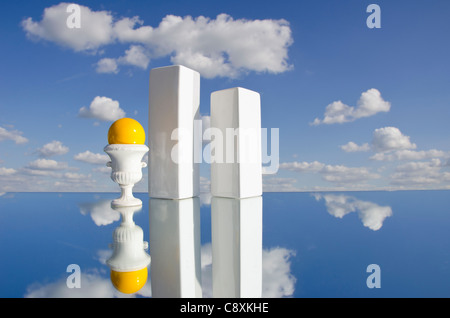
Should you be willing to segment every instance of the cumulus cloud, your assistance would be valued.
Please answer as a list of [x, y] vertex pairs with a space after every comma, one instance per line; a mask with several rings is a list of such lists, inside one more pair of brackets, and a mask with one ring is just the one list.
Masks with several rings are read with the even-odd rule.
[[151, 297], [151, 291], [149, 282], [140, 290], [135, 294], [128, 295], [121, 293], [114, 288], [109, 277], [103, 277], [97, 269], [90, 269], [84, 270], [81, 276], [81, 284], [80, 288], [67, 288], [67, 277], [64, 277], [52, 282], [44, 284], [36, 282], [28, 286], [24, 298], [108, 298], [135, 297], [139, 295], [146, 297]]
[[372, 173], [365, 167], [349, 167], [342, 165], [326, 165], [320, 172], [324, 180], [335, 183], [344, 184], [354, 183], [361, 182], [371, 179], [379, 178], [380, 176], [378, 174]]
[[21, 24], [28, 38], [35, 40], [44, 40], [52, 42], [64, 47], [69, 48], [77, 52], [86, 51], [96, 53], [100, 47], [111, 43], [115, 40], [115, 36], [113, 28], [113, 17], [109, 11], [93, 11], [89, 8], [85, 6], [79, 5], [81, 22], [80, 28], [69, 28], [67, 25], [67, 18], [71, 15], [67, 11], [68, 3], [61, 3], [44, 9], [41, 21], [36, 22], [30, 17], [23, 20]]
[[48, 159], [38, 159], [31, 162], [26, 166], [31, 169], [42, 170], [60, 170], [65, 169], [68, 167], [67, 163], [63, 162], [59, 162], [54, 160]]
[[322, 176], [323, 180], [334, 183], [341, 184], [349, 184], [367, 181], [367, 180], [372, 179], [379, 178], [379, 175], [371, 172], [365, 167], [349, 167], [342, 165], [327, 165], [316, 161], [312, 162], [294, 162], [284, 163], [280, 164], [280, 169], [283, 169], [298, 172], [309, 172], [318, 173]]
[[109, 160], [109, 156], [105, 154], [95, 153], [93, 153], [89, 151], [86, 151], [75, 155], [74, 158], [75, 160], [87, 163], [94, 164], [105, 165]]
[[150, 56], [149, 58], [148, 53], [144, 47], [140, 45], [131, 45], [129, 49], [125, 51], [125, 55], [122, 57], [118, 58], [119, 63], [125, 64], [132, 65], [145, 69], [147, 68], [150, 61]]
[[18, 171], [12, 168], [10, 168], [0, 167], [0, 176], [9, 176], [14, 174]]
[[391, 104], [383, 99], [380, 92], [377, 89], [373, 88], [362, 93], [357, 103], [356, 107], [346, 105], [341, 101], [334, 101], [326, 107], [324, 117], [323, 119], [315, 118], [312, 125], [342, 123], [351, 122], [360, 118], [372, 116], [380, 112], [387, 112], [390, 110]]
[[296, 278], [291, 273], [291, 266], [290, 259], [296, 255], [295, 251], [279, 247], [268, 249], [263, 249], [262, 260], [262, 271], [263, 275], [262, 288], [262, 297], [267, 298], [276, 298], [292, 296], [295, 289]]
[[57, 141], [55, 140], [51, 142], [46, 144], [42, 147], [37, 150], [38, 154], [42, 157], [48, 157], [56, 155], [61, 155], [66, 154], [69, 150], [69, 148], [63, 145], [61, 141]]
[[377, 161], [412, 160], [420, 160], [436, 158], [450, 158], [450, 152], [435, 149], [423, 150], [413, 150], [417, 148], [416, 143], [411, 142], [410, 137], [404, 134], [396, 127], [383, 127], [374, 130], [371, 143], [366, 143], [359, 145], [351, 141], [339, 147], [346, 152], [367, 151], [371, 150], [375, 153], [369, 158]]
[[282, 178], [270, 177], [267, 177], [263, 178], [263, 191], [266, 192], [289, 192], [298, 191], [298, 188], [295, 187], [297, 180], [293, 178]]
[[391, 176], [391, 183], [395, 185], [408, 186], [414, 186], [425, 187], [431, 185], [439, 185], [450, 181], [450, 172], [446, 171], [442, 171], [442, 167], [446, 167], [446, 163], [443, 163], [439, 158], [434, 158], [429, 161], [421, 162], [410, 162], [397, 166], [394, 173]]
[[117, 61], [113, 58], [104, 58], [100, 60], [99, 60], [96, 65], [96, 72], [99, 73], [118, 73], [119, 69], [118, 68]]
[[0, 141], [8, 140], [12, 140], [13, 141], [17, 144], [22, 144], [28, 142], [28, 139], [22, 136], [23, 133], [17, 130], [7, 130], [6, 128], [0, 127]]
[[285, 72], [293, 67], [288, 62], [288, 48], [293, 42], [289, 23], [284, 19], [276, 20], [267, 19], [261, 20], [235, 19], [227, 14], [220, 14], [214, 19], [201, 16], [194, 18], [190, 16], [182, 17], [168, 14], [156, 27], [148, 26], [138, 17], [124, 17], [117, 19], [109, 11], [94, 11], [80, 4], [81, 28], [67, 28], [66, 22], [68, 15], [66, 2], [45, 9], [41, 21], [34, 21], [30, 16], [22, 21], [22, 27], [29, 38], [50, 41], [78, 52], [83, 51], [97, 53], [100, 48], [117, 43], [133, 43], [123, 56], [118, 58], [102, 59], [97, 65], [97, 71], [105, 73], [118, 73], [117, 65], [123, 63], [146, 68], [151, 58], [169, 57], [174, 64], [182, 64], [198, 71], [205, 77], [235, 77], [249, 71], [275, 73]]
[[379, 128], [374, 130], [372, 142], [372, 147], [375, 152], [386, 152], [396, 150], [411, 149], [415, 149], [417, 146], [410, 141], [410, 137], [403, 134], [398, 128], [394, 127], [385, 127]]
[[79, 204], [80, 212], [83, 215], [89, 215], [93, 221], [97, 226], [103, 226], [111, 224], [114, 222], [119, 221], [121, 216], [119, 212], [111, 208], [111, 200], [100, 200], [96, 202], [88, 202]]
[[313, 161], [315, 162], [297, 162], [281, 163], [280, 165], [280, 169], [284, 169], [299, 172], [316, 172], [321, 171], [324, 167], [326, 165], [317, 161]]
[[125, 117], [125, 111], [119, 107], [119, 102], [107, 97], [100, 96], [96, 96], [93, 100], [88, 108], [84, 106], [79, 110], [79, 116], [86, 118], [94, 118], [103, 121], [114, 121], [121, 118]]
[[382, 152], [374, 154], [371, 158], [373, 160], [382, 161], [405, 160], [421, 160], [434, 158], [438, 158], [449, 157], [450, 153], [443, 151], [434, 149], [417, 151], [413, 150], [403, 149], [405, 150], [398, 150], [390, 153]]
[[[262, 298], [272, 298], [289, 297], [293, 295], [295, 290], [296, 278], [292, 273], [291, 264], [291, 259], [296, 256], [296, 252], [293, 250], [281, 247], [274, 247], [262, 250]], [[201, 247], [202, 286], [203, 298], [212, 297], [212, 268], [213, 264], [211, 243], [207, 243]]]
[[352, 212], [357, 212], [364, 226], [372, 230], [377, 231], [382, 227], [384, 220], [392, 215], [392, 209], [388, 206], [380, 206], [372, 202], [359, 200], [352, 196], [329, 194], [324, 195], [320, 194], [315, 194], [314, 196], [317, 201], [324, 200], [328, 213], [338, 218], [342, 218], [346, 215]]
[[360, 152], [369, 151], [370, 149], [370, 147], [368, 143], [365, 143], [361, 145], [357, 145], [357, 144], [351, 141], [346, 144], [339, 147], [346, 152]]
[[96, 65], [96, 69], [97, 73], [119, 73], [119, 65], [130, 65], [145, 69], [147, 68], [150, 62], [150, 58], [149, 53], [143, 46], [139, 45], [131, 45], [129, 49], [125, 51], [125, 55], [118, 58], [104, 58], [99, 61]]

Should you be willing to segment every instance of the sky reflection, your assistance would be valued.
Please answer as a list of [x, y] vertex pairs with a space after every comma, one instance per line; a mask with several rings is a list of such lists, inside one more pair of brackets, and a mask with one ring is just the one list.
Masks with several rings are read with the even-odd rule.
[[[228, 254], [222, 274], [229, 277], [232, 273], [245, 273], [245, 258], [239, 256], [248, 246], [259, 247], [260, 262], [249, 262], [246, 266], [258, 266], [261, 280], [257, 288], [262, 297], [449, 297], [450, 265], [450, 227], [448, 191], [407, 191], [398, 192], [306, 193], [265, 193], [262, 198], [262, 220], [258, 221], [258, 211], [247, 212], [242, 204], [234, 204], [235, 209], [226, 207], [219, 216], [228, 220], [216, 224], [215, 198], [196, 199], [189, 209], [191, 213], [181, 213], [184, 209], [154, 213], [160, 216], [167, 214], [175, 222], [163, 224], [164, 218], [159, 220], [159, 238], [173, 237], [177, 243], [184, 237], [183, 246], [196, 257], [182, 256], [191, 263], [179, 263], [177, 271], [184, 273], [182, 278], [198, 277], [201, 289], [200, 297], [214, 297], [214, 286], [218, 281], [214, 276], [217, 248], [228, 247], [218, 251]], [[112, 255], [113, 232], [121, 223], [120, 215], [107, 204], [115, 197], [115, 193], [6, 193], [0, 197], [0, 248], [5, 260], [0, 275], [3, 282], [0, 292], [0, 297], [155, 297], [152, 287], [163, 274], [152, 272], [152, 266], [165, 259], [157, 254], [158, 243], [153, 238], [151, 220], [150, 201], [145, 193], [136, 193], [144, 203], [141, 210], [133, 214], [133, 221], [143, 229], [144, 240], [149, 242], [149, 253], [152, 257], [147, 284], [135, 294], [127, 295], [118, 292], [111, 283], [107, 261]], [[367, 266], [376, 263], [381, 269], [382, 284], [380, 289], [370, 289], [366, 286]], [[66, 270], [71, 263], [81, 267], [81, 288], [67, 288], [66, 281], [70, 273]], [[234, 297], [242, 296], [235, 287], [251, 282], [250, 278], [246, 281], [233, 281]], [[258, 239], [258, 229], [249, 229], [256, 224], [261, 224], [262, 241]], [[226, 231], [216, 241], [217, 225]], [[198, 233], [194, 241], [187, 241], [186, 237], [192, 237], [194, 228]], [[184, 226], [195, 221], [199, 225], [189, 230]], [[234, 246], [240, 248], [241, 252], [232, 252]], [[187, 274], [190, 267], [195, 275]]]

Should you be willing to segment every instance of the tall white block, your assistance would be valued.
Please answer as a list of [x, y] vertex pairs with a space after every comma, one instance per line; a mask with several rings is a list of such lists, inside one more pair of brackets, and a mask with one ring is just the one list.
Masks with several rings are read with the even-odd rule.
[[211, 194], [214, 196], [234, 198], [244, 198], [262, 195], [262, 173], [261, 150], [261, 116], [260, 97], [259, 93], [239, 87], [213, 92], [211, 96]]
[[199, 197], [179, 200], [149, 199], [149, 243], [150, 255], [152, 259], [150, 272], [151, 276], [152, 297], [181, 298], [202, 297], [201, 276], [200, 214]]
[[212, 254], [212, 281], [213, 297], [224, 298], [232, 297], [237, 298], [262, 298], [262, 196], [250, 198], [238, 199], [213, 197], [211, 204]]
[[200, 120], [199, 106], [200, 100], [200, 73], [183, 66], [169, 66], [152, 69], [150, 73], [149, 94], [149, 130], [148, 137], [149, 149], [149, 196], [155, 198], [178, 199], [193, 197], [199, 195], [199, 164], [194, 161], [194, 142], [200, 143], [200, 148], [202, 140], [194, 140], [194, 120]]

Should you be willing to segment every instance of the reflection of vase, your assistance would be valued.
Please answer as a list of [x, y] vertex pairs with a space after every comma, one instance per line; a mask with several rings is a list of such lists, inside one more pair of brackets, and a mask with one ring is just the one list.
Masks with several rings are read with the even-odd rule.
[[150, 263], [150, 255], [145, 252], [148, 248], [148, 242], [144, 241], [144, 234], [142, 228], [135, 224], [133, 220], [133, 214], [141, 209], [141, 206], [134, 206], [122, 207], [116, 206], [112, 209], [119, 211], [122, 216], [122, 220], [120, 226], [115, 229], [113, 233], [113, 243], [109, 246], [113, 249], [113, 254], [106, 262], [111, 270], [111, 280], [116, 289], [124, 293], [129, 294], [136, 292], [143, 288], [147, 281], [148, 271], [148, 266]]
[[111, 269], [117, 271], [133, 271], [141, 269], [147, 266], [150, 261], [150, 256], [145, 251], [148, 247], [148, 243], [143, 240], [144, 236], [142, 228], [135, 224], [133, 220], [133, 214], [142, 207], [115, 207], [114, 209], [119, 211], [122, 216], [122, 221], [119, 227], [114, 230], [113, 237], [114, 242], [111, 246], [114, 252], [111, 258], [107, 262]]
[[104, 150], [112, 160], [106, 164], [112, 168], [111, 178], [114, 182], [118, 183], [121, 189], [121, 197], [112, 201], [112, 206], [127, 206], [142, 205], [142, 201], [139, 199], [134, 197], [132, 191], [133, 186], [142, 179], [142, 168], [147, 166], [145, 162], [141, 162], [143, 156], [147, 153], [149, 149], [146, 145], [136, 144], [110, 144], [105, 147]]

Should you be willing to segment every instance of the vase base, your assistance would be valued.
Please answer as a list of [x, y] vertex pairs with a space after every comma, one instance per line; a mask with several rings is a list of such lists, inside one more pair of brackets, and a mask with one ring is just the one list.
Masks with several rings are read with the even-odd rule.
[[112, 206], [121, 207], [137, 206], [142, 205], [142, 201], [140, 199], [136, 198], [132, 197], [134, 198], [122, 198], [114, 199], [111, 203]]

